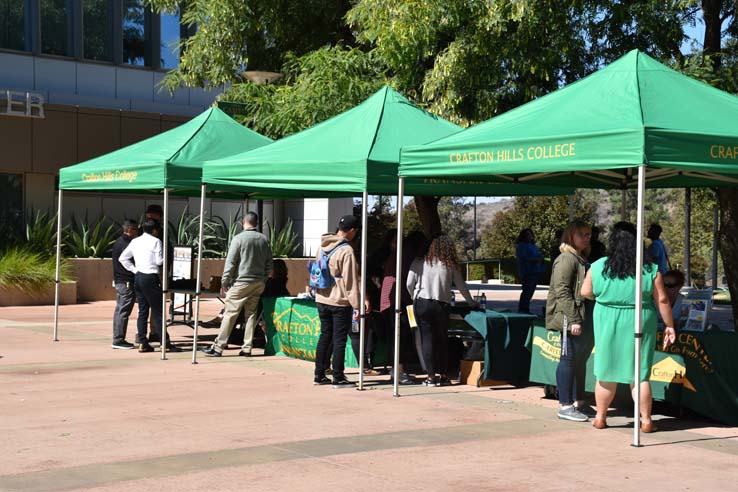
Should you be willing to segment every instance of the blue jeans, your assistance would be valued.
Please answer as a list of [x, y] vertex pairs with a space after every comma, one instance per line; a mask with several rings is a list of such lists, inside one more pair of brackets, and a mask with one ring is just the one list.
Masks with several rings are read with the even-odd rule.
[[333, 365], [332, 375], [335, 381], [343, 379], [345, 366], [345, 349], [349, 332], [351, 328], [353, 309], [349, 306], [332, 306], [316, 302], [321, 324], [321, 331], [316, 348], [315, 361], [315, 379], [323, 378], [330, 359], [330, 348], [332, 343]]
[[523, 276], [521, 280], [522, 284], [522, 291], [519, 300], [518, 312], [523, 313], [530, 313], [530, 302], [534, 294], [540, 275], [538, 272], [533, 274], [527, 274]]
[[592, 351], [593, 345], [593, 338], [592, 333], [586, 332], [587, 327], [585, 327], [581, 335], [573, 336], [568, 332], [566, 342], [567, 354], [563, 356], [563, 333], [562, 336], [562, 353], [556, 372], [556, 376], [559, 398], [560, 405], [571, 405], [577, 400], [583, 400], [584, 389], [586, 377], [586, 366], [587, 360]]

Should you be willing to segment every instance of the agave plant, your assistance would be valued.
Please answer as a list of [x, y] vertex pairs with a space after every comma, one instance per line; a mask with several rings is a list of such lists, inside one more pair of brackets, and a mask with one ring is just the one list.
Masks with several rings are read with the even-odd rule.
[[298, 237], [297, 233], [292, 230], [293, 226], [291, 219], [288, 219], [284, 227], [278, 232], [267, 220], [267, 225], [269, 232], [269, 243], [274, 257], [290, 257], [296, 250], [299, 245]]
[[35, 213], [31, 210], [25, 229], [25, 247], [29, 250], [37, 253], [44, 257], [48, 257], [53, 255], [56, 244], [56, 230], [57, 214], [51, 215], [45, 212], [36, 211]]
[[69, 228], [64, 235], [64, 243], [67, 255], [80, 258], [102, 258], [109, 253], [118, 235], [118, 226], [114, 223], [110, 223], [106, 228], [107, 218], [101, 217], [94, 225], [89, 225], [86, 216], [84, 221], [79, 221], [72, 215]]
[[[172, 244], [183, 246], [191, 246], [196, 252], [198, 243], [199, 227], [200, 215], [189, 214], [186, 208], [180, 217], [176, 228], [173, 223], [169, 222], [169, 237], [172, 238]], [[213, 253], [208, 247], [218, 240], [212, 221], [206, 219], [203, 225], [203, 229], [204, 257], [211, 255]]]
[[204, 226], [209, 233], [210, 241], [205, 241], [204, 257], [225, 257], [234, 237], [242, 231], [242, 218], [229, 216], [229, 220], [227, 223], [221, 216], [213, 216], [210, 220], [205, 222]]

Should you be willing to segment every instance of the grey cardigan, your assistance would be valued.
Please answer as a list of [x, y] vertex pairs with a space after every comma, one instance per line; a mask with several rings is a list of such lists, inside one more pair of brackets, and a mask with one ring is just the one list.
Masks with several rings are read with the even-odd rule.
[[427, 263], [424, 258], [417, 258], [411, 263], [406, 285], [408, 290], [411, 294], [413, 301], [417, 298], [436, 300], [447, 303], [450, 301], [452, 284], [456, 286], [463, 296], [470, 303], [474, 301], [457, 268], [449, 269], [442, 263], [436, 259], [432, 264]]
[[272, 253], [266, 237], [254, 229], [246, 229], [233, 238], [226, 258], [222, 280], [223, 287], [227, 289], [237, 282], [265, 282], [271, 273], [273, 265]]

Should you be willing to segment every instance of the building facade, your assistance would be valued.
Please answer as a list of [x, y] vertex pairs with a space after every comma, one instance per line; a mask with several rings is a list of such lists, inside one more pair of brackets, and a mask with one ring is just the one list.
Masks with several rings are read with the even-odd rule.
[[[159, 85], [167, 72], [179, 63], [179, 41], [192, 34], [192, 30], [181, 24], [181, 12], [155, 14], [145, 8], [142, 0], [0, 0], [0, 220], [5, 226], [20, 228], [31, 211], [51, 211], [55, 209], [59, 169], [118, 149], [175, 127], [208, 108], [223, 89], [182, 88], [171, 93]], [[321, 233], [327, 231], [340, 215], [351, 210], [351, 200], [296, 200], [264, 204], [264, 217], [279, 228], [287, 216], [292, 217], [303, 244], [303, 254], [313, 254]], [[139, 218], [150, 203], [161, 203], [161, 197], [65, 192], [64, 220], [75, 218], [93, 220], [103, 216], [118, 222], [128, 217]], [[206, 203], [209, 213], [228, 219], [242, 214], [247, 207], [255, 209], [256, 203], [213, 200]], [[196, 199], [176, 198], [170, 203], [173, 222], [187, 209], [195, 214], [199, 207]]]

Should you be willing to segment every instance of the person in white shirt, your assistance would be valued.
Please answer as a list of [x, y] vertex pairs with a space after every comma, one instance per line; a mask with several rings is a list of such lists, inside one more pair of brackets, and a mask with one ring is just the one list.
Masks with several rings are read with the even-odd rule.
[[[162, 290], [159, 274], [159, 270], [163, 263], [162, 241], [157, 237], [160, 227], [156, 221], [148, 219], [142, 225], [143, 234], [132, 240], [120, 256], [119, 261], [127, 270], [135, 274], [134, 281], [134, 290], [136, 294], [138, 304], [137, 337], [139, 352], [152, 352], [153, 350], [146, 336], [147, 322], [150, 309], [156, 330], [161, 334], [162, 308]], [[167, 335], [167, 350], [173, 352], [180, 352], [181, 349], [171, 344]]]

